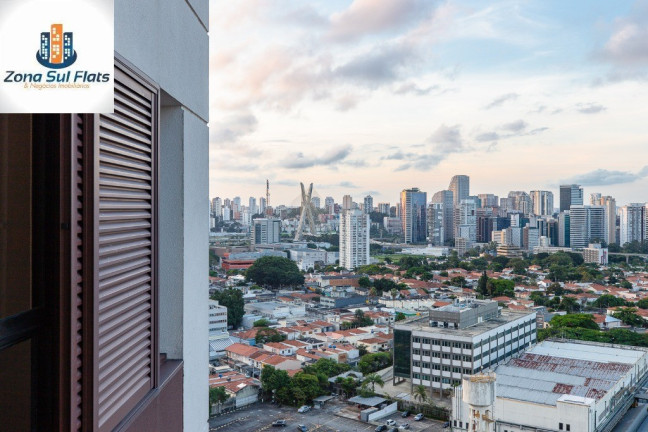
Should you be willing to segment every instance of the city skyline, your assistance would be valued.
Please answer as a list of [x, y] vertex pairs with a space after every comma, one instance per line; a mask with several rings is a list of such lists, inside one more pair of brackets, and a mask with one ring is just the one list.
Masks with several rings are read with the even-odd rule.
[[580, 183], [587, 193], [596, 192], [615, 197], [619, 205], [646, 200], [641, 195], [648, 187], [648, 147], [645, 142], [648, 126], [644, 124], [648, 54], [645, 43], [648, 1], [574, 2], [557, 8], [553, 2], [498, 1], [484, 6], [474, 2], [363, 1], [302, 3], [245, 1], [215, 5], [211, 27], [216, 49], [211, 54], [211, 161], [210, 196], [264, 196], [265, 178], [270, 180], [272, 202], [290, 204], [298, 195], [299, 182], [313, 182], [319, 197], [351, 195], [358, 200], [370, 193], [376, 201], [395, 201], [403, 187], [418, 187], [431, 194], [446, 187], [453, 174], [470, 175], [472, 192], [504, 195], [510, 190], [551, 190], [557, 197], [559, 184]]

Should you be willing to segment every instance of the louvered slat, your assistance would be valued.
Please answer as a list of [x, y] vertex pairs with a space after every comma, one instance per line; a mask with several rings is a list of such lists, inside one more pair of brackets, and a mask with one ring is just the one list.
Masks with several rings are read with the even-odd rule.
[[95, 332], [96, 424], [98, 431], [110, 431], [131, 411], [154, 386], [155, 363], [154, 348], [154, 300], [155, 194], [155, 142], [156, 93], [124, 70], [116, 67], [115, 82], [115, 114], [99, 115], [97, 130], [96, 202], [98, 219], [95, 223], [96, 258], [95, 267], [95, 298], [97, 315]]

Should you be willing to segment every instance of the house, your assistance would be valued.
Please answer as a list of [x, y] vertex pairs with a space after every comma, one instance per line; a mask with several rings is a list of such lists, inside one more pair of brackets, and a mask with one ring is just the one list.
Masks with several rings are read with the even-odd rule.
[[258, 401], [259, 392], [261, 385], [259, 381], [255, 379], [238, 372], [230, 371], [220, 374], [210, 376], [209, 381], [210, 388], [220, 387], [224, 387], [226, 392], [234, 401], [234, 408], [240, 408], [249, 405]]
[[606, 315], [600, 314], [593, 314], [594, 320], [599, 326], [601, 330], [605, 330], [613, 328], [618, 328], [622, 326], [622, 321], [610, 315], [604, 314]]

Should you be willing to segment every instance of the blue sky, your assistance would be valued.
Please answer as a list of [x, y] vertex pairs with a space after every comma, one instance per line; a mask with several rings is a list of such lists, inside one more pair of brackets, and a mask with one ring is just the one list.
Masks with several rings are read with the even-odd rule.
[[211, 2], [210, 157], [210, 196], [263, 196], [266, 178], [270, 178], [273, 203], [297, 204], [299, 182], [313, 182], [320, 197], [351, 194], [357, 202], [370, 192], [377, 202], [396, 202], [400, 189], [416, 186], [431, 194], [446, 187], [453, 174], [471, 175], [471, 193], [494, 193], [504, 197], [510, 190], [548, 189], [557, 192], [558, 183], [569, 181], [583, 182], [586, 194], [598, 192], [615, 196], [620, 204], [648, 201], [648, 6], [648, 1], [468, 1], [382, 0], [320, 1], [239, 0]]

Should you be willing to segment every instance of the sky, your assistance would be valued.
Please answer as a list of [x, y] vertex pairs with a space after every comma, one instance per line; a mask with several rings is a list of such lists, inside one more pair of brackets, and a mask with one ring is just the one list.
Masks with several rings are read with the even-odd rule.
[[333, 196], [339, 203], [347, 193], [359, 203], [369, 193], [379, 202], [397, 203], [401, 189], [417, 187], [429, 194], [446, 189], [453, 174], [470, 175], [470, 194], [491, 193], [504, 197], [512, 190], [552, 190], [557, 204], [559, 184], [580, 183], [587, 197], [594, 191], [617, 198], [617, 205], [648, 201], [648, 0], [528, 0], [448, 0], [334, 0], [312, 1], [271, 0], [210, 1], [210, 197], [243, 198], [265, 196], [265, 180], [270, 180], [271, 204], [299, 205], [299, 182], [314, 183], [315, 196]]

